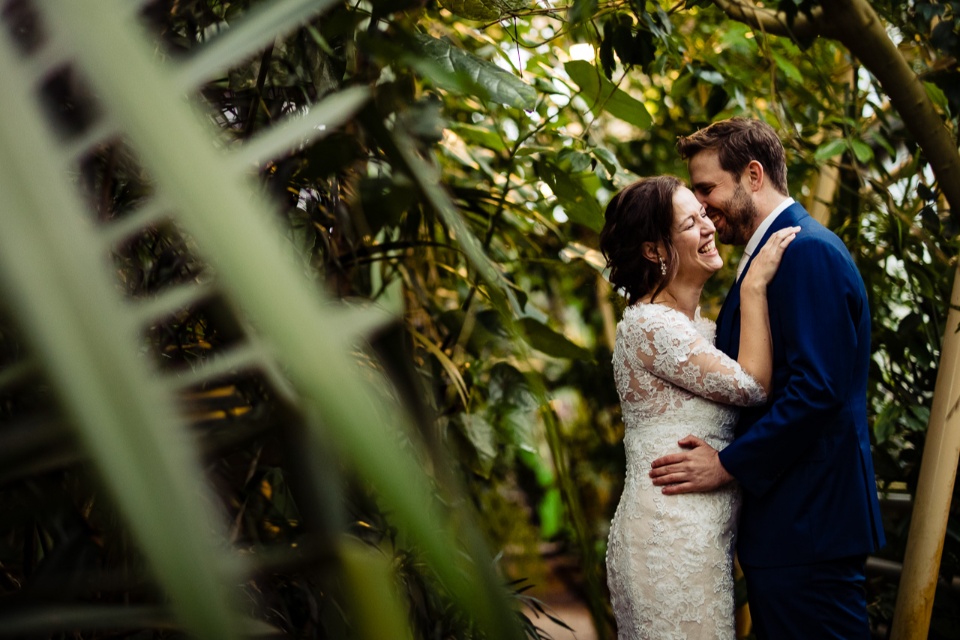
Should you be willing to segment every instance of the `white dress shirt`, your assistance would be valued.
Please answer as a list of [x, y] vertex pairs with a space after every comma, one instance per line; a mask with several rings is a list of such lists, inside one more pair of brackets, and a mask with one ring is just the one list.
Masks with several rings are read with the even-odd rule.
[[750, 258], [757, 249], [760, 242], [766, 232], [780, 213], [796, 201], [791, 197], [787, 197], [762, 221], [760, 225], [753, 234], [745, 247], [744, 252], [738, 264], [736, 280], [739, 281], [742, 274]]

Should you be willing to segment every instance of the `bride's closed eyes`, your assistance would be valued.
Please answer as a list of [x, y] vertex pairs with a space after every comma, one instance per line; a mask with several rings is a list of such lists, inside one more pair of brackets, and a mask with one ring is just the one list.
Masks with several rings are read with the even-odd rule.
[[[690, 217], [686, 218], [682, 224], [680, 231], [684, 231], [692, 229], [696, 223], [696, 217], [692, 215]], [[705, 207], [701, 207], [699, 212], [699, 216], [702, 220], [708, 218]]]

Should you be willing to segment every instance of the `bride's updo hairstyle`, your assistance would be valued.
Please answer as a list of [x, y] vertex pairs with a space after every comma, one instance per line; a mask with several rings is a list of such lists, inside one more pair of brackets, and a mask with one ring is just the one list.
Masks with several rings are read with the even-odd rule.
[[[651, 293], [651, 301], [658, 296], [674, 276], [677, 268], [676, 253], [671, 241], [671, 231], [674, 220], [673, 196], [683, 183], [674, 176], [665, 175], [641, 179], [623, 189], [610, 200], [605, 211], [605, 223], [600, 235], [600, 247], [610, 271], [608, 278], [615, 288], [621, 290], [626, 296], [627, 304], [631, 304]], [[662, 273], [660, 261], [651, 261], [643, 255], [642, 247], [644, 242], [662, 243], [665, 248], [666, 275]]]

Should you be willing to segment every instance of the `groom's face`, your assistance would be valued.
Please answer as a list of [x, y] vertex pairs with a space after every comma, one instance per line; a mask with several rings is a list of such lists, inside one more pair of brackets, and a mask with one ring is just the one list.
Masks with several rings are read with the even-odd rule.
[[759, 215], [756, 205], [738, 177], [722, 169], [716, 150], [705, 150], [692, 157], [689, 162], [689, 170], [694, 193], [698, 199], [704, 206], [708, 215], [716, 227], [719, 240], [724, 244], [746, 245], [756, 225]]

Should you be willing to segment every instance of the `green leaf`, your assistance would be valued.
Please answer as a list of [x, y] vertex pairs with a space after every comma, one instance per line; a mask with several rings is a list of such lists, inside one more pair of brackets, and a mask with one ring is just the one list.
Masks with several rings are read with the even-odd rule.
[[873, 133], [873, 140], [887, 152], [892, 157], [896, 157], [897, 151], [886, 136], [879, 129]]
[[593, 155], [598, 159], [607, 171], [609, 177], [611, 178], [617, 174], [620, 169], [620, 166], [616, 155], [607, 149], [602, 147], [597, 146], [592, 149]]
[[405, 603], [398, 592], [394, 569], [389, 556], [378, 549], [345, 537], [339, 544], [339, 564], [342, 574], [343, 586], [347, 593], [347, 604], [355, 635], [361, 640], [380, 640], [384, 638], [395, 638], [399, 640], [412, 640], [413, 636]]
[[529, 0], [441, 0], [439, 4], [455, 15], [472, 20], [485, 21], [496, 20], [525, 8], [531, 4]]
[[652, 124], [652, 118], [643, 103], [632, 97], [605, 78], [595, 66], [586, 61], [575, 60], [565, 63], [564, 68], [571, 79], [580, 87], [583, 97], [595, 114], [605, 111], [618, 118], [643, 129], [648, 129]]
[[333, 94], [317, 104], [311, 106], [307, 114], [302, 116], [293, 116], [259, 133], [240, 148], [236, 160], [242, 165], [255, 165], [262, 166], [266, 161], [271, 160], [321, 139], [346, 122], [353, 118], [357, 112], [370, 97], [370, 90], [366, 87], [352, 87]]
[[524, 317], [518, 323], [522, 328], [528, 343], [535, 349], [553, 357], [584, 360], [592, 360], [592, 354], [586, 349], [575, 344], [561, 334], [555, 331], [539, 321], [529, 317]]
[[560, 532], [562, 526], [564, 509], [562, 495], [559, 488], [551, 487], [545, 493], [538, 507], [538, 515], [540, 519], [541, 534], [544, 539], [548, 539], [552, 538]]
[[[532, 110], [536, 102], [537, 92], [533, 87], [495, 64], [479, 58], [468, 52], [453, 45], [448, 41], [435, 38], [419, 32], [415, 37], [421, 53], [429, 58], [442, 69], [466, 79], [485, 90], [488, 100], [509, 106]], [[433, 78], [439, 85], [453, 91], [462, 90], [457, 86], [451, 86], [443, 76]]]
[[[17, 311], [20, 325], [31, 343], [70, 418], [79, 441], [126, 518], [153, 571], [163, 583], [181, 620], [200, 637], [221, 638], [239, 637], [229, 591], [221, 581], [229, 570], [228, 556], [215, 547], [214, 532], [223, 528], [197, 500], [207, 489], [196, 453], [190, 449], [186, 423], [176, 415], [174, 400], [138, 354], [136, 315], [124, 306], [108, 268], [100, 261], [99, 244], [68, 186], [58, 179], [59, 159], [48, 133], [41, 127], [37, 105], [14, 99], [27, 96], [19, 91], [10, 91], [4, 106], [10, 117], [0, 131], [0, 165], [7, 167], [0, 193], [0, 204], [5, 212], [0, 229], [0, 282], [6, 304]], [[29, 87], [19, 77], [4, 48], [0, 50], [0, 70], [7, 81]], [[159, 486], [164, 499], [154, 499]]]
[[943, 90], [937, 85], [931, 82], [924, 82], [923, 84], [927, 94], [931, 101], [940, 109], [945, 112], [949, 112], [949, 102]]
[[847, 149], [847, 142], [843, 139], [835, 139], [819, 146], [814, 155], [815, 161], [821, 163], [829, 159], [843, 154]]
[[698, 69], [695, 74], [695, 77], [701, 81], [713, 85], [721, 86], [725, 83], [726, 79], [723, 74], [715, 70], [703, 69]]
[[724, 26], [726, 27], [716, 34], [720, 41], [721, 46], [724, 50], [733, 49], [745, 52], [745, 53], [754, 54], [757, 48], [756, 38], [751, 37], [747, 38], [747, 34], [752, 34], [752, 29], [747, 25], [734, 21], [728, 21]]
[[512, 443], [524, 450], [535, 451], [536, 441], [534, 430], [539, 403], [524, 374], [511, 365], [503, 362], [494, 365], [490, 372], [488, 399], [489, 406], [495, 409], [497, 419], [496, 423], [502, 433], [511, 438]]
[[597, 250], [577, 242], [571, 242], [560, 251], [560, 258], [566, 262], [576, 259], [580, 259], [584, 261], [600, 273], [604, 273], [607, 269], [606, 260], [601, 252]]
[[472, 446], [475, 454], [474, 465], [474, 472], [488, 479], [497, 455], [497, 441], [496, 432], [492, 425], [482, 415], [474, 414], [460, 414], [453, 421], [457, 428]]
[[[224, 297], [261, 336], [293, 385], [309, 430], [305, 441], [312, 447], [330, 446], [374, 487], [385, 509], [454, 597], [489, 637], [518, 638], [521, 633], [488, 561], [467, 566], [458, 550], [464, 536], [454, 539], [447, 527], [436, 494], [413, 450], [397, 444], [409, 418], [381, 374], [357, 355], [356, 342], [343, 339], [336, 331], [323, 332], [331, 308], [338, 307], [289, 257], [283, 233], [263, 190], [233, 167], [209, 130], [211, 119], [186, 100], [139, 29], [118, 21], [117, 16], [132, 16], [116, 3], [73, 4], [59, 8], [55, 0], [44, 0], [44, 23], [61, 51], [69, 51], [115, 128], [123, 132], [164, 200], [207, 261], [213, 266]], [[143, 491], [128, 490], [132, 482], [111, 482], [121, 491], [131, 491], [123, 503], [142, 537], [179, 560], [173, 565], [160, 556], [153, 565], [184, 619], [200, 638], [237, 638], [237, 624], [228, 601], [240, 576], [227, 572], [202, 571], [230, 554], [210, 551], [205, 544], [215, 529], [208, 522], [215, 510], [197, 496], [204, 484], [197, 463], [178, 457], [163, 459], [157, 452], [191, 446], [184, 429], [158, 429], [157, 437], [169, 445], [158, 448], [152, 438], [128, 444], [153, 456], [128, 460], [122, 455], [124, 439], [137, 439], [142, 422], [162, 419], [175, 408], [171, 402], [159, 403], [168, 410], [155, 418], [125, 411], [139, 396], [135, 388], [125, 392], [124, 371], [106, 371], [115, 388], [85, 389], [90, 373], [73, 364], [72, 388], [79, 388], [79, 401], [116, 406], [111, 421], [117, 426], [107, 431], [96, 414], [84, 420], [90, 437], [102, 439], [106, 457], [126, 470]], [[103, 362], [113, 343], [126, 344], [127, 330], [116, 335], [107, 324], [83, 323], [103, 338], [102, 352], [77, 358], [77, 362]], [[97, 308], [82, 285], [73, 287], [83, 300], [63, 299], [73, 309]], [[176, 486], [199, 515], [186, 517], [177, 501], [165, 495]], [[101, 271], [113, 278], [102, 248], [96, 243], [88, 245], [101, 261]], [[416, 165], [417, 177], [439, 191], [439, 180]], [[472, 240], [470, 251], [484, 259], [481, 247], [460, 219], [460, 226]], [[66, 353], [95, 347], [75, 338]], [[70, 209], [51, 205], [51, 197], [40, 197], [43, 206], [52, 211]], [[157, 487], [163, 487], [165, 509], [156, 508]], [[142, 470], [166, 465], [166, 471], [157, 477]], [[36, 168], [35, 164], [0, 160], [0, 164]], [[59, 311], [63, 320], [75, 321], [75, 311]], [[16, 144], [0, 143], [2, 149], [24, 148], [19, 139]], [[137, 349], [129, 349], [129, 357], [144, 362]], [[481, 547], [473, 545], [470, 553], [481, 559]], [[180, 462], [197, 473], [183, 474]], [[26, 147], [37, 145], [32, 134]], [[149, 520], [136, 517], [143, 513], [152, 514]], [[58, 235], [74, 239], [61, 228]], [[118, 295], [114, 279], [109, 290]]]
[[410, 330], [415, 340], [430, 352], [438, 361], [443, 368], [454, 385], [457, 392], [460, 396], [462, 403], [465, 407], [468, 403], [469, 391], [466, 384], [455, 363], [435, 344], [427, 337], [411, 328]]
[[501, 16], [498, 8], [490, 5], [479, 0], [441, 0], [439, 4], [454, 14], [469, 20], [486, 21], [496, 20]]
[[911, 405], [908, 409], [908, 411], [912, 416], [912, 425], [916, 431], [922, 431], [926, 429], [929, 423], [930, 417], [930, 408], [926, 406]]
[[585, 189], [582, 183], [570, 174], [560, 169], [550, 162], [540, 162], [537, 166], [538, 174], [550, 187], [558, 199], [558, 203], [571, 220], [598, 232], [602, 229], [604, 223], [603, 212], [595, 197]]
[[203, 46], [180, 71], [178, 82], [183, 89], [192, 89], [225, 73], [230, 67], [263, 50], [275, 41], [278, 35], [294, 29], [306, 22], [312, 17], [328, 9], [336, 4], [335, 0], [282, 0], [275, 2], [262, 4], [242, 20], [238, 25], [232, 27], [222, 36]]
[[580, 174], [590, 169], [592, 162], [590, 154], [578, 151], [571, 148], [564, 148], [559, 151], [556, 156], [558, 166], [564, 170], [572, 174]]
[[873, 159], [874, 155], [873, 150], [869, 145], [858, 139], [854, 139], [850, 141], [855, 156], [860, 163], [866, 163]]
[[778, 68], [792, 81], [799, 83], [803, 82], [803, 77], [800, 71], [794, 63], [778, 52], [773, 52], [773, 58]]
[[513, 311], [520, 308], [513, 290], [499, 269], [485, 252], [480, 242], [470, 229], [448, 194], [441, 186], [441, 179], [437, 168], [423, 160], [416, 152], [413, 145], [403, 132], [395, 131], [395, 150], [401, 157], [412, 177], [420, 187], [433, 208], [443, 219], [483, 280], [492, 286], [488, 291], [494, 305], [506, 311], [507, 303]]
[[451, 124], [450, 128], [466, 142], [480, 146], [495, 151], [502, 151], [506, 149], [503, 138], [488, 127], [462, 123]]
[[537, 399], [529, 387], [526, 377], [512, 365], [504, 362], [498, 362], [490, 370], [489, 394], [488, 401], [497, 406], [506, 406], [527, 411], [533, 411], [537, 409], [538, 405]]

